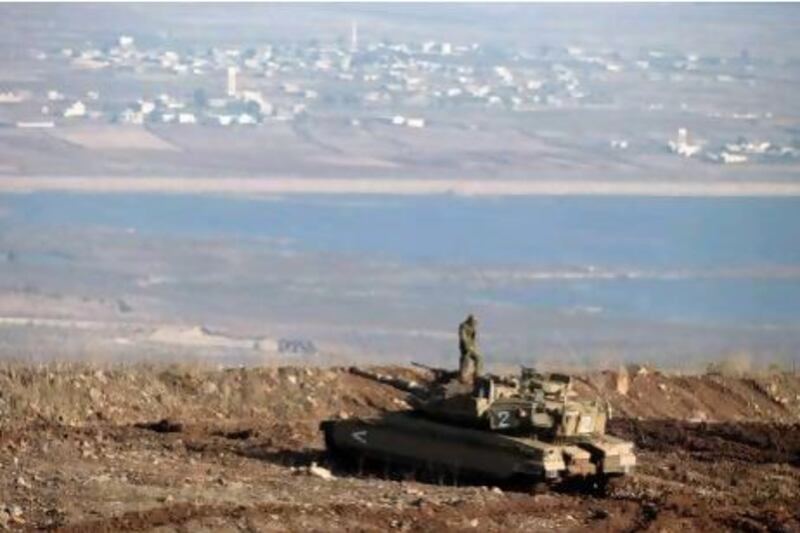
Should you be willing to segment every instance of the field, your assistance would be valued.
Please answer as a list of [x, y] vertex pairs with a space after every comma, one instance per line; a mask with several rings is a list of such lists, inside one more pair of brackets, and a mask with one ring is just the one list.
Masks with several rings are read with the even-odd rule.
[[143, 128], [133, 127], [91, 126], [57, 131], [56, 136], [57, 137], [84, 148], [92, 150], [122, 150], [145, 151], [176, 151], [176, 148]]
[[[317, 424], [326, 418], [370, 415], [407, 406], [403, 391], [354, 374], [345, 368], [277, 367], [219, 370], [201, 366], [98, 366], [53, 364], [35, 367], [7, 363], [0, 373], [0, 486], [1, 524], [12, 529], [45, 528], [66, 531], [282, 531], [289, 530], [434, 531], [476, 528], [489, 531], [647, 531], [706, 530], [791, 531], [800, 527], [797, 503], [800, 492], [800, 378], [786, 374], [735, 377], [719, 375], [672, 376], [639, 367], [631, 368], [631, 383], [626, 395], [616, 392], [614, 372], [596, 372], [579, 376], [578, 389], [583, 394], [600, 394], [614, 405], [613, 433], [636, 441], [639, 469], [604, 497], [568, 491], [531, 495], [517, 487], [455, 486], [341, 470], [324, 455]], [[426, 375], [404, 368], [382, 368], [384, 373], [424, 382]], [[334, 470], [331, 480], [310, 473], [312, 461]]]

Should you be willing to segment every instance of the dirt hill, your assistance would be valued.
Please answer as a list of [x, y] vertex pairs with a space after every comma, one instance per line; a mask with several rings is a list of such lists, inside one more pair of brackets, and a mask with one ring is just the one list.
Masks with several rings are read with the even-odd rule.
[[[611, 432], [636, 441], [640, 468], [608, 497], [558, 492], [534, 496], [504, 488], [436, 486], [413, 480], [398, 481], [335, 471], [333, 480], [308, 474], [311, 461], [326, 465], [317, 424], [326, 418], [364, 416], [408, 407], [404, 390], [357, 374], [346, 368], [257, 368], [220, 370], [198, 366], [134, 366], [101, 368], [84, 365], [48, 365], [37, 367], [10, 364], [0, 369], [0, 528], [60, 528], [77, 531], [168, 530], [430, 530], [478, 528], [486, 530], [729, 529], [792, 530], [800, 527], [800, 376], [785, 374], [739, 377], [716, 375], [678, 376], [632, 367], [624, 373], [599, 372], [578, 376], [577, 392], [607, 398], [614, 411]], [[406, 384], [423, 383], [431, 376], [407, 367], [371, 369]]]

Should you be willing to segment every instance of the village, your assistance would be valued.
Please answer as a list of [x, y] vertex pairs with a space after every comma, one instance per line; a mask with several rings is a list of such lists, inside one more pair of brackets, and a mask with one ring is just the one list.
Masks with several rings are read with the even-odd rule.
[[[776, 163], [797, 160], [799, 140], [780, 135], [775, 138], [761, 136], [764, 128], [751, 127], [773, 120], [775, 111], [767, 109], [728, 109], [675, 101], [647, 101], [617, 94], [620, 83], [627, 79], [645, 80], [665, 89], [659, 95], [691, 82], [717, 86], [756, 86], [760, 64], [745, 53], [726, 58], [650, 49], [628, 58], [612, 50], [590, 51], [576, 46], [513, 50], [477, 43], [460, 44], [438, 41], [392, 43], [360, 40], [357, 20], [352, 22], [348, 37], [326, 43], [279, 43], [253, 47], [212, 47], [193, 51], [140, 46], [133, 35], [121, 35], [114, 41], [78, 48], [31, 51], [32, 61], [99, 81], [97, 87], [78, 91], [56, 85], [45, 87], [0, 86], [0, 125], [25, 129], [50, 129], [85, 123], [103, 123], [145, 126], [161, 124], [212, 127], [267, 127], [271, 124], [322, 116], [339, 120], [344, 127], [359, 128], [374, 122], [411, 130], [435, 127], [442, 116], [481, 116], [531, 120], [544, 111], [617, 110], [652, 116], [677, 110], [685, 116], [732, 121], [742, 126], [727, 137], [708, 140], [683, 126], [660, 141], [608, 135], [605, 149], [610, 152], [653, 150], [717, 164]], [[103, 76], [119, 76], [134, 80], [147, 80], [137, 98], [122, 98], [101, 89]], [[462, 125], [468, 129], [480, 128], [474, 121]], [[157, 80], [166, 80], [161, 91]]]

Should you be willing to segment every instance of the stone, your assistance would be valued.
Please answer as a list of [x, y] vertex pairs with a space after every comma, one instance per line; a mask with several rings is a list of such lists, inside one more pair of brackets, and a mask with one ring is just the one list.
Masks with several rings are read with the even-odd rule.
[[328, 469], [318, 466], [316, 462], [312, 462], [308, 469], [308, 474], [322, 479], [329, 480], [335, 479], [333, 475]]
[[13, 505], [8, 508], [7, 512], [10, 516], [11, 520], [16, 522], [20, 524], [24, 524], [26, 522], [22, 518], [23, 512], [21, 508], [17, 505]]
[[503, 493], [502, 489], [501, 489], [498, 487], [492, 487], [491, 490], [491, 492], [495, 494], [502, 495]]
[[97, 388], [93, 387], [89, 389], [89, 395], [92, 401], [96, 403], [100, 401], [102, 394]]
[[708, 416], [706, 412], [699, 410], [695, 410], [691, 416], [687, 418], [687, 421], [691, 423], [700, 423], [708, 421]]

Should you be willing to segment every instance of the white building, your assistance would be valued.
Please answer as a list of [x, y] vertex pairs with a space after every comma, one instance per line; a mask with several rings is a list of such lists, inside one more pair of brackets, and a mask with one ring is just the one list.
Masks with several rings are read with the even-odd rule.
[[21, 103], [27, 99], [24, 93], [18, 92], [9, 91], [7, 92], [0, 92], [0, 103]]
[[426, 124], [425, 119], [423, 118], [408, 118], [406, 121], [406, 125], [411, 128], [424, 128]]
[[80, 101], [76, 101], [69, 107], [64, 111], [63, 116], [66, 118], [77, 117], [81, 117], [86, 115], [87, 109], [85, 105]]
[[735, 153], [731, 153], [724, 151], [720, 154], [720, 156], [724, 164], [738, 164], [746, 162], [748, 159], [746, 155], [742, 154]]
[[615, 149], [624, 150], [628, 148], [629, 144], [627, 140], [623, 139], [615, 139], [610, 141], [611, 148]]
[[140, 125], [144, 123], [144, 114], [139, 111], [135, 111], [131, 109], [126, 109], [121, 112], [119, 116], [119, 120], [124, 123], [131, 124]]
[[118, 40], [118, 43], [121, 48], [125, 48], [132, 47], [134, 43], [134, 38], [131, 36], [125, 35], [121, 35]]
[[701, 145], [690, 143], [688, 132], [686, 128], [680, 128], [678, 131], [678, 135], [676, 140], [670, 140], [668, 144], [670, 151], [677, 154], [688, 158], [698, 154], [701, 149]]
[[178, 113], [178, 122], [181, 124], [196, 124], [197, 122], [195, 115], [192, 113]]
[[496, 66], [494, 69], [496, 75], [501, 78], [502, 82], [506, 84], [513, 84], [513, 75], [508, 67], [502, 66]]
[[256, 118], [251, 115], [246, 113], [242, 113], [236, 119], [238, 124], [243, 125], [253, 125], [257, 123]]
[[227, 68], [227, 95], [230, 97], [235, 97], [237, 93], [237, 68], [232, 66]]
[[156, 106], [155, 102], [151, 101], [143, 100], [139, 100], [138, 105], [139, 103], [139, 110], [142, 114], [147, 115], [151, 113], [155, 110]]
[[52, 128], [56, 125], [51, 121], [20, 121], [16, 123], [16, 128], [27, 129], [47, 129]]

